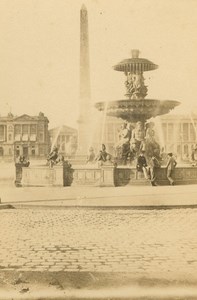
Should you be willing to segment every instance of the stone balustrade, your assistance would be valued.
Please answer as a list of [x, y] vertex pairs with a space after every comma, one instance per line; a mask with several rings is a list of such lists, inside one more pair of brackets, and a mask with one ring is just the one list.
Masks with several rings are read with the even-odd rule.
[[[143, 185], [150, 185], [150, 181], [144, 178], [143, 173], [139, 172], [133, 167], [115, 167], [112, 165], [106, 165], [100, 166], [96, 165], [70, 166], [66, 164], [62, 166], [54, 166], [52, 169], [47, 166], [41, 166], [21, 167], [20, 165], [16, 165], [16, 186], [87, 186], [110, 186]], [[197, 184], [197, 168], [195, 167], [183, 166], [185, 167], [177, 167], [174, 171], [173, 177], [176, 185], [181, 184]], [[166, 175], [166, 168], [163, 167], [156, 170], [157, 183], [160, 185], [169, 185]]]

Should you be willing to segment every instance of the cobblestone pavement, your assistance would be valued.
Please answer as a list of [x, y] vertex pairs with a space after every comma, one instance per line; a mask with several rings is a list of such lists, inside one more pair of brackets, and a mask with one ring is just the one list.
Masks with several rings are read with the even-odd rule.
[[100, 209], [71, 208], [67, 209], [24, 209], [0, 210], [0, 266], [1, 270], [40, 271], [64, 271], [129, 272], [142, 277], [196, 279], [197, 257], [197, 209], [148, 210], [110, 209]]

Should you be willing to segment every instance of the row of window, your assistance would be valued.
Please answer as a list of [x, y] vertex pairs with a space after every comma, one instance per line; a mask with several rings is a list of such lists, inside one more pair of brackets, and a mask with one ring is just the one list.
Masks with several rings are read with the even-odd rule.
[[[44, 133], [39, 133], [36, 137], [36, 134], [29, 134], [31, 135], [25, 134], [16, 134], [15, 132], [14, 139], [16, 141], [36, 141], [38, 138], [38, 140], [43, 142], [44, 140]], [[13, 140], [13, 136], [12, 134], [8, 134], [8, 141], [12, 141]], [[5, 141], [5, 139], [4, 135], [0, 135], [0, 141]]]
[[[28, 125], [24, 124], [22, 125], [15, 125], [14, 128], [14, 132], [17, 134], [22, 134], [20, 133], [26, 134], [30, 132], [30, 134], [36, 134], [37, 130], [37, 125], [33, 124]], [[0, 135], [4, 135], [5, 130], [5, 126], [4, 125], [0, 125]], [[43, 126], [41, 129], [43, 130]]]
[[165, 145], [164, 147], [164, 151], [167, 152], [171, 152], [175, 153], [179, 156], [183, 156], [182, 157], [186, 156], [186, 157], [191, 155], [193, 149], [193, 145], [183, 144], [185, 145], [179, 145], [181, 144], [176, 145], [170, 144], [172, 145]]
[[[21, 135], [29, 135], [27, 134], [31, 135], [29, 136], [36, 135], [37, 131], [37, 125], [33, 124], [28, 125], [24, 124], [22, 125], [15, 125], [14, 128], [14, 136]], [[5, 127], [4, 125], [0, 125], [0, 141], [3, 141], [5, 138]], [[9, 133], [8, 138], [8, 140], [12, 140], [12, 135], [13, 134]], [[43, 132], [44, 128], [43, 126], [39, 128], [39, 131], [42, 130]], [[44, 134], [40, 132], [39, 132], [39, 135]]]
[[192, 141], [196, 140], [197, 136], [197, 128], [196, 124], [190, 123], [185, 123], [179, 124], [167, 123], [169, 124], [164, 123], [162, 125], [164, 140], [172, 140], [175, 138], [180, 141]]
[[[30, 147], [32, 148], [25, 147], [21, 149], [17, 145], [15, 152], [16, 157], [18, 157], [20, 155], [31, 156], [35, 156], [36, 154], [35, 146]], [[39, 147], [39, 155], [45, 155], [45, 148], [43, 147]], [[0, 147], [0, 156], [4, 156], [4, 151], [3, 147]], [[13, 155], [13, 151], [12, 148], [9, 148], [8, 151], [8, 155]]]

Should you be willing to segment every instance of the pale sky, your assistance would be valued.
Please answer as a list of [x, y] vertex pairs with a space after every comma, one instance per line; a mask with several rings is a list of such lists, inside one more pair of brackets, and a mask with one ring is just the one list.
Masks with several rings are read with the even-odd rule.
[[111, 67], [123, 59], [130, 57], [130, 49], [135, 48], [140, 49], [141, 55], [159, 65], [159, 70], [144, 73], [146, 82], [149, 86], [149, 92], [147, 98], [180, 100], [183, 104], [177, 111], [184, 112], [193, 110], [197, 102], [197, 5], [196, 0], [48, 0], [0, 0], [0, 100], [1, 105], [0, 114], [6, 116], [11, 107], [12, 114], [20, 115], [26, 113], [30, 115], [37, 115], [41, 110], [50, 119], [49, 128], [64, 124], [76, 127], [76, 122], [78, 115], [79, 81], [79, 14], [82, 3], [87, 6], [89, 17], [89, 34], [92, 102], [124, 99], [124, 74], [113, 70]]

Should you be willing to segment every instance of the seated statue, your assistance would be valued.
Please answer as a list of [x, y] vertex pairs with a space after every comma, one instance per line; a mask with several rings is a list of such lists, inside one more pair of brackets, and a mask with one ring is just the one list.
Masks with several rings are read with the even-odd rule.
[[126, 164], [126, 162], [129, 156], [130, 152], [130, 147], [131, 131], [131, 127], [129, 123], [123, 123], [121, 127], [121, 129], [119, 133], [119, 140], [115, 147], [116, 155], [119, 160], [121, 160], [121, 163]]
[[143, 123], [140, 121], [139, 120], [136, 124], [136, 125], [132, 132], [131, 143], [131, 144], [135, 145], [135, 151], [138, 152], [142, 150], [143, 152], [144, 150], [144, 144], [145, 134], [143, 126]]
[[107, 159], [108, 153], [106, 151], [106, 146], [103, 144], [102, 143], [101, 149], [98, 154], [96, 158], [96, 162], [97, 161], [105, 162]]
[[60, 154], [59, 154], [55, 162], [55, 163], [59, 165], [63, 165], [65, 161], [64, 156]]
[[56, 161], [58, 157], [58, 149], [55, 145], [52, 150], [49, 155], [48, 154], [47, 160], [49, 163], [50, 168], [52, 168], [54, 164], [58, 163]]
[[117, 146], [121, 146], [125, 144], [130, 142], [131, 134], [131, 130], [129, 124], [125, 123], [123, 123], [121, 127], [121, 129], [119, 135], [119, 141]]
[[149, 158], [155, 155], [158, 160], [160, 157], [160, 147], [156, 140], [155, 139], [155, 132], [153, 128], [154, 128], [154, 124], [155, 123], [151, 122], [147, 124], [145, 140], [145, 150], [148, 158], [149, 156]]

